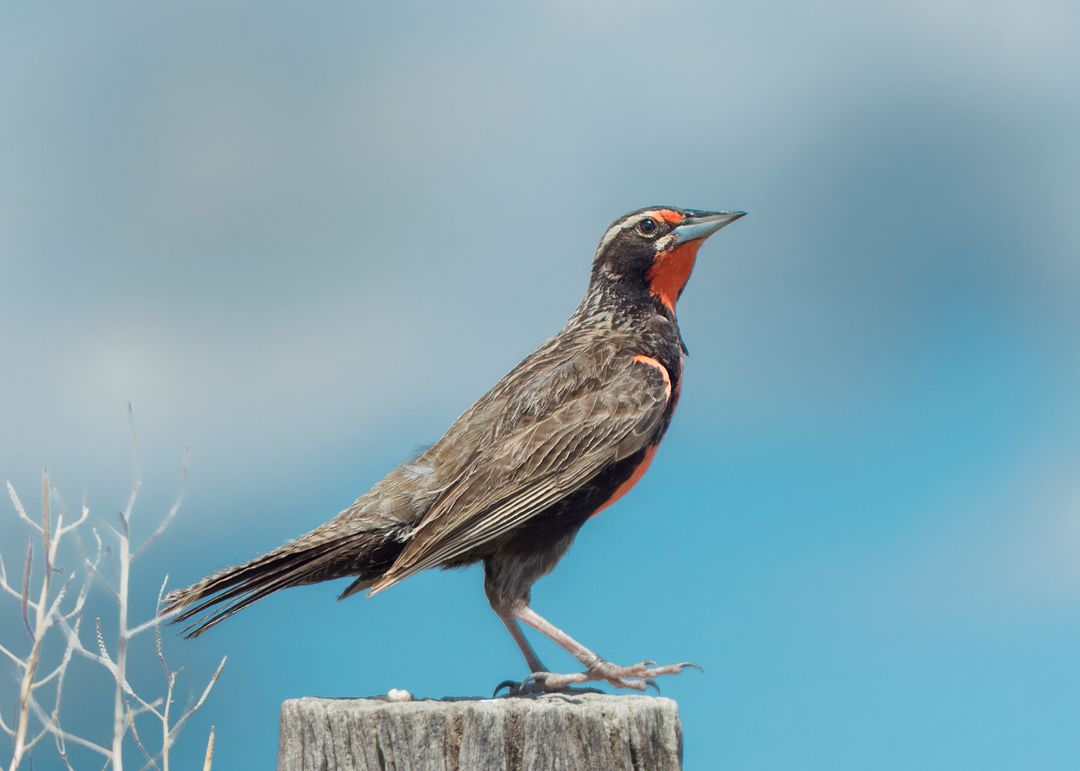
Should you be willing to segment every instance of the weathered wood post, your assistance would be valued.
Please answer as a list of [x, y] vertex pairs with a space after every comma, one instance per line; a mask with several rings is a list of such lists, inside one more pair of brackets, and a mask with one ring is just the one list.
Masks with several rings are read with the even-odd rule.
[[506, 771], [554, 769], [670, 771], [681, 768], [682, 737], [676, 702], [668, 698], [595, 694], [551, 695], [530, 697], [483, 699], [391, 701], [385, 697], [358, 699], [303, 698], [285, 701], [281, 711], [278, 771], [337, 771], [456, 769], [463, 771], [498, 769]]

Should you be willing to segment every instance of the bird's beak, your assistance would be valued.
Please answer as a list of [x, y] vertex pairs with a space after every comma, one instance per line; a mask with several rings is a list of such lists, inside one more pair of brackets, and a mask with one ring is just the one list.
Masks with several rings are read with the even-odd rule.
[[677, 244], [698, 240], [703, 240], [727, 225], [744, 216], [746, 212], [739, 211], [721, 212], [687, 211], [687, 218], [671, 231]]

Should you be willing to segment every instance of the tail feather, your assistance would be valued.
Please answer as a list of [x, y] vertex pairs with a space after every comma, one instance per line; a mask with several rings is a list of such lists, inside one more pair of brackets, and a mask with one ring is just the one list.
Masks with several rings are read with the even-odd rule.
[[[170, 622], [181, 623], [205, 614], [180, 631], [186, 638], [196, 637], [256, 601], [283, 588], [348, 576], [360, 576], [362, 581], [386, 571], [403, 546], [393, 529], [385, 528], [359, 531], [325, 526], [247, 563], [228, 568], [187, 588], [168, 593], [161, 613], [175, 616]], [[225, 603], [226, 605], [209, 614], [210, 609]]]

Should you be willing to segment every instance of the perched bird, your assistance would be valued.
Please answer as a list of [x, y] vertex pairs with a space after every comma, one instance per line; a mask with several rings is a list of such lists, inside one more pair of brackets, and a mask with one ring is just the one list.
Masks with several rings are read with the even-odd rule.
[[[690, 276], [699, 247], [707, 237], [742, 216], [744, 212], [714, 212], [658, 207], [633, 211], [610, 225], [596, 250], [587, 293], [561, 332], [540, 346], [459, 417], [441, 439], [417, 457], [397, 467], [330, 522], [246, 564], [231, 567], [167, 597], [163, 612], [178, 621], [194, 620], [183, 632], [193, 638], [254, 602], [282, 588], [345, 577], [356, 577], [339, 599], [368, 588], [371, 596], [422, 570], [484, 562], [486, 596], [526, 659], [531, 674], [511, 690], [556, 690], [578, 683], [605, 680], [616, 687], [643, 690], [654, 676], [679, 673], [689, 662], [658, 666], [649, 660], [627, 667], [608, 662], [539, 615], [529, 606], [532, 583], [552, 570], [587, 520], [625, 494], [645, 473], [670, 422], [679, 397], [685, 349], [676, 319], [676, 303]], [[586, 669], [558, 675], [544, 667], [518, 624], [523, 621], [574, 655]]]

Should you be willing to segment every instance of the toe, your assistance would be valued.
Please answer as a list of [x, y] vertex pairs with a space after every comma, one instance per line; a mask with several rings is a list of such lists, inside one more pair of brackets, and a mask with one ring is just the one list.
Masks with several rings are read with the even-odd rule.
[[630, 689], [638, 691], [644, 691], [647, 687], [646, 681], [630, 678], [624, 679], [618, 678], [614, 678], [607, 681], [616, 688]]

